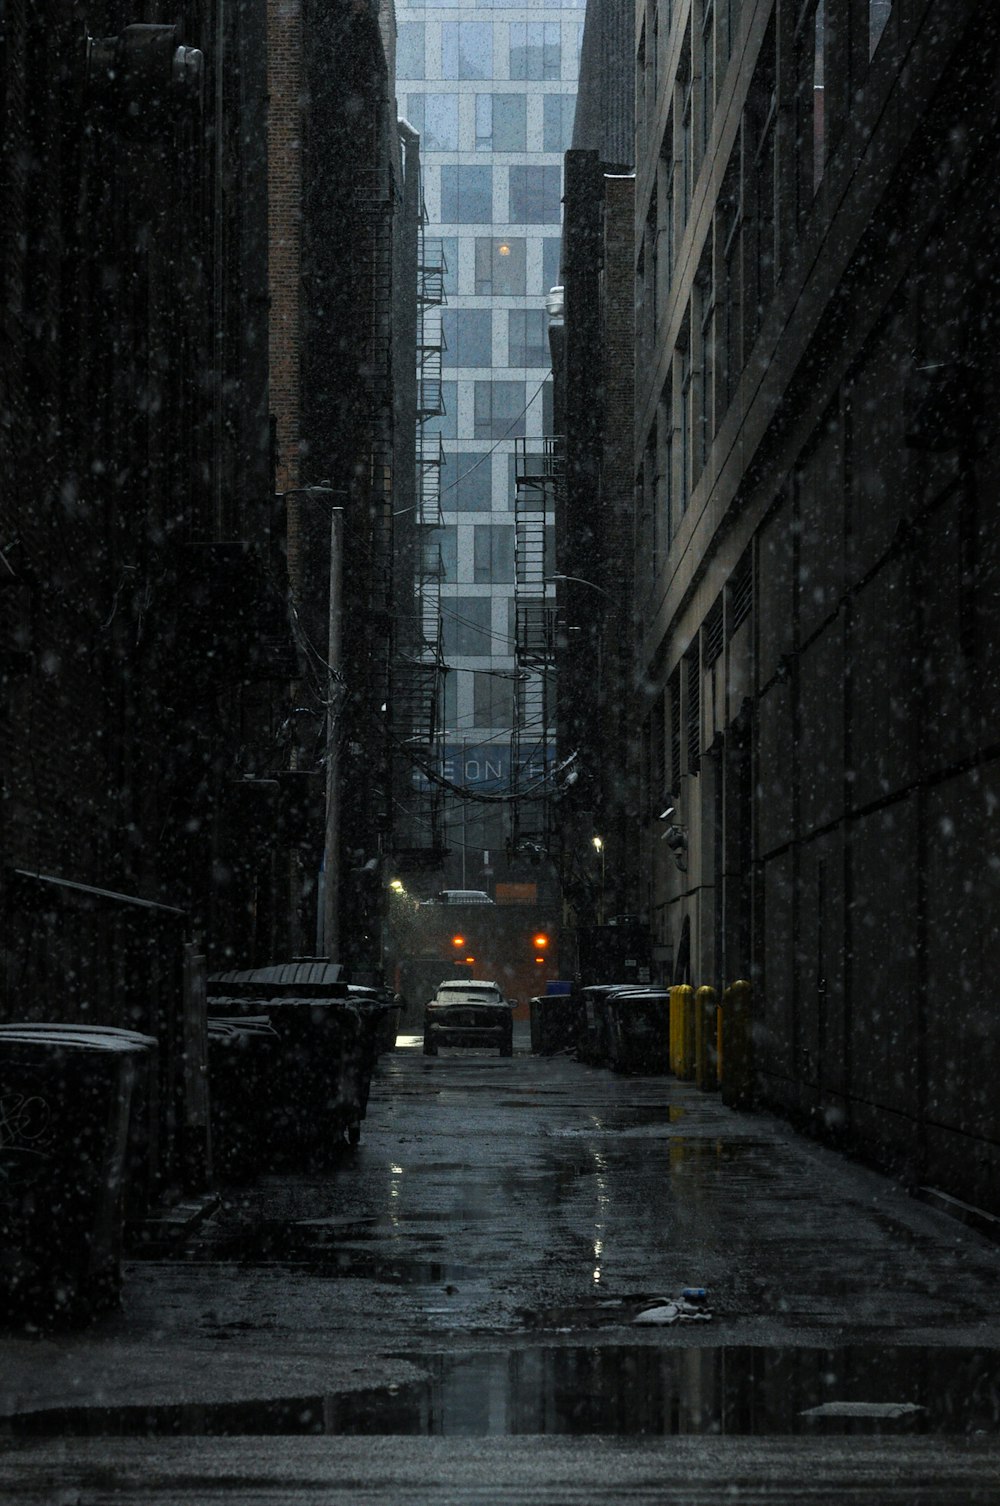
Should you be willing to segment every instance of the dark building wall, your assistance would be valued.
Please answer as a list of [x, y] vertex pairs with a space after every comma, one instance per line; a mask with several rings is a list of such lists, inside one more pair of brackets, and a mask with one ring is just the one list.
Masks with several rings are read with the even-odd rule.
[[588, 0], [581, 51], [579, 81], [572, 144], [574, 150], [595, 150], [602, 162], [625, 170], [633, 166], [635, 150], [634, 69], [635, 7], [631, 0]]
[[191, 1180], [204, 1170], [204, 1116], [183, 1067], [197, 1037], [197, 957], [230, 954], [259, 903], [252, 872], [227, 850], [227, 799], [232, 782], [253, 769], [245, 750], [268, 744], [274, 721], [274, 684], [287, 634], [281, 593], [270, 588], [266, 567], [270, 492], [265, 363], [260, 349], [265, 283], [262, 174], [251, 149], [262, 111], [260, 7], [192, 3], [179, 26], [137, 27], [136, 10], [117, 3], [87, 7], [87, 39], [77, 6], [58, 0], [5, 7], [0, 67], [3, 361], [0, 365], [0, 598], [3, 743], [2, 864], [5, 1014], [142, 1025], [160, 1037], [165, 1121], [189, 1126], [170, 1153], [169, 1176]]
[[[640, 40], [637, 228], [639, 344], [636, 447], [640, 669], [653, 690], [644, 756], [648, 819], [638, 832], [651, 915], [674, 956], [689, 925], [693, 981], [724, 984], [745, 973], [754, 980], [756, 1075], [762, 1099], [919, 1183], [997, 1210], [1000, 1122], [993, 1088], [1000, 1046], [986, 978], [997, 965], [991, 839], [1000, 694], [991, 649], [998, 529], [996, 497], [996, 209], [980, 187], [996, 175], [994, 80], [1000, 45], [994, 8], [975, 3], [870, 9], [854, 0], [827, 0], [822, 101], [814, 91], [816, 30], [767, 0], [744, 5], [736, 33], [718, 38], [712, 112], [695, 78], [691, 168], [664, 144], [695, 11], [683, 5], [655, 63]], [[654, 805], [668, 792], [677, 802], [688, 845], [686, 872], [661, 859]]]

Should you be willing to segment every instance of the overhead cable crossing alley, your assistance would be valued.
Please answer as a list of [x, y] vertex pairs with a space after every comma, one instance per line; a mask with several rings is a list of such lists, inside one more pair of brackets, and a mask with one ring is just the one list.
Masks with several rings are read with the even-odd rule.
[[[547, 529], [553, 525], [564, 479], [564, 447], [559, 437], [536, 440], [515, 439], [515, 656], [518, 671], [511, 742], [511, 792], [514, 797], [538, 788], [537, 769], [547, 767], [548, 749], [554, 734], [554, 707], [551, 692], [555, 650], [555, 598], [546, 578], [551, 574], [546, 551]], [[546, 793], [523, 803], [516, 798], [511, 801], [511, 847], [516, 850], [524, 842], [546, 851], [551, 827], [551, 799], [547, 780], [541, 787]]]

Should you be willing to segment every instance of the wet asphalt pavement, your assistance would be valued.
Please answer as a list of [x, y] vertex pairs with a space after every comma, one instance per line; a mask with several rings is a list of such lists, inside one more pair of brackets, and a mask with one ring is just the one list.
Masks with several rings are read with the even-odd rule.
[[[522, 1025], [513, 1060], [460, 1050], [425, 1059], [414, 1036], [381, 1060], [360, 1144], [322, 1174], [288, 1174], [225, 1190], [218, 1210], [177, 1249], [154, 1249], [128, 1266], [123, 1311], [82, 1333], [0, 1339], [0, 1496], [19, 1503], [240, 1502], [719, 1501], [1000, 1502], [1000, 1248], [863, 1167], [848, 1163], [766, 1116], [740, 1114], [673, 1077], [627, 1078], [562, 1057], [531, 1057]], [[705, 1287], [707, 1304], [671, 1324], [636, 1325], [636, 1315], [687, 1287]]]

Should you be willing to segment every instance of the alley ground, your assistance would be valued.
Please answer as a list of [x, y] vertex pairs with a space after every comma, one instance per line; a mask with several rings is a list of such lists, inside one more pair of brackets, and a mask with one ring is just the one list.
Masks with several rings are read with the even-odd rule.
[[[739, 1114], [675, 1078], [625, 1078], [565, 1057], [532, 1057], [522, 1036], [512, 1059], [454, 1050], [426, 1059], [411, 1036], [380, 1063], [360, 1146], [345, 1152], [330, 1172], [266, 1177], [253, 1186], [225, 1189], [217, 1211], [178, 1248], [157, 1247], [128, 1267], [122, 1312], [81, 1334], [0, 1339], [0, 1496], [17, 1503], [314, 1502], [401, 1503], [719, 1501], [1000, 1502], [1000, 1247], [864, 1168], [846, 1162], [764, 1115]], [[704, 1286], [711, 1316], [656, 1327], [633, 1323], [652, 1300]]]

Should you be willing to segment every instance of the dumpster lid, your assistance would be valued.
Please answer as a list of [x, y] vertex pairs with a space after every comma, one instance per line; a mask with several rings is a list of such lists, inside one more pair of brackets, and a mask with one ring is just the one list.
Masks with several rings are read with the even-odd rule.
[[207, 980], [209, 994], [233, 992], [235, 987], [241, 990], [249, 986], [266, 993], [272, 985], [282, 990], [299, 985], [327, 988], [338, 983], [342, 989], [348, 986], [342, 977], [343, 967], [338, 963], [312, 960], [275, 964], [253, 969], [239, 969], [210, 974]]
[[29, 1022], [14, 1022], [0, 1025], [0, 1037], [30, 1030], [33, 1034], [44, 1033], [52, 1036], [83, 1035], [91, 1036], [98, 1035], [130, 1042], [138, 1046], [158, 1047], [158, 1040], [153, 1036], [122, 1027], [85, 1024], [72, 1024], [61, 1022], [31, 1021]]
[[[57, 1029], [51, 1027], [11, 1026], [0, 1027], [0, 1049], [6, 1044], [47, 1046], [51, 1049], [85, 1050], [121, 1054], [140, 1054], [147, 1049], [147, 1042], [132, 1032], [86, 1027]], [[149, 1041], [154, 1047], [156, 1041]]]

